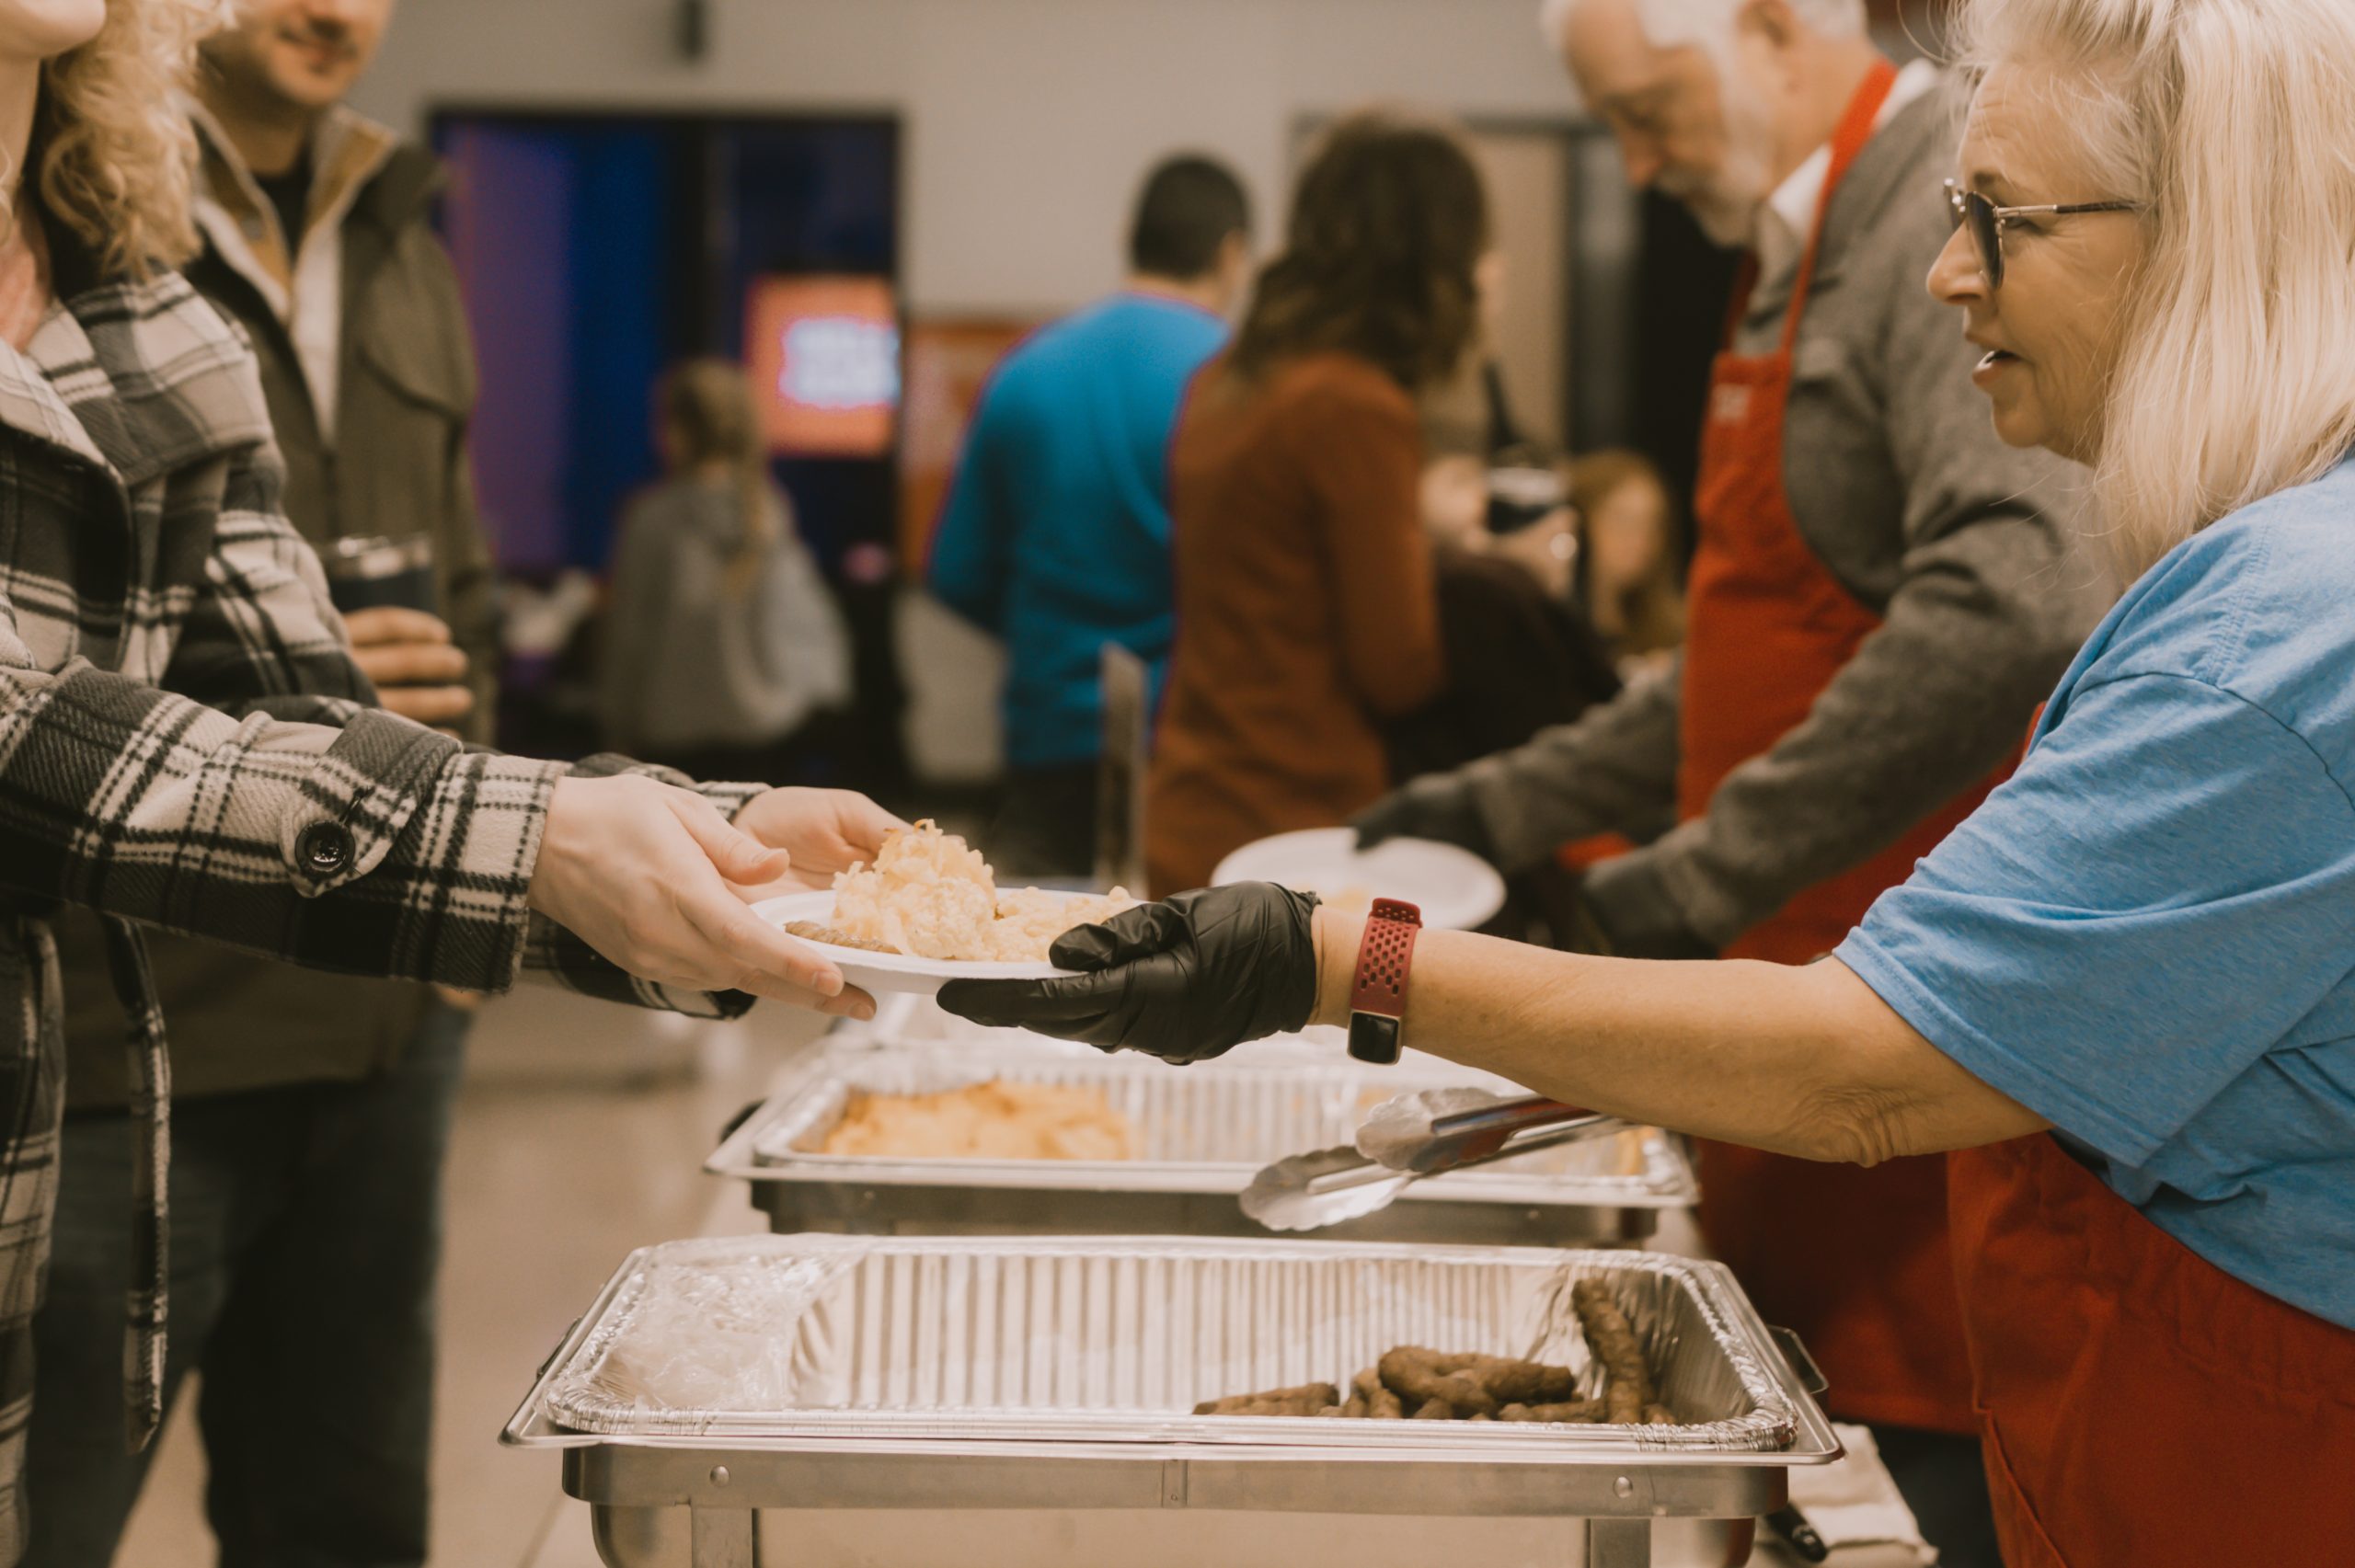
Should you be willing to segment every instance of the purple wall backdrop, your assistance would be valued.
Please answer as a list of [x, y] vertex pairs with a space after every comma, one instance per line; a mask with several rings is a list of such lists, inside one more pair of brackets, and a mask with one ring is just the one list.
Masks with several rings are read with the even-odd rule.
[[[568, 160], [544, 139], [474, 125], [454, 130], [443, 150], [454, 179], [454, 198], [448, 204], [449, 243], [464, 290], [480, 365], [481, 393], [473, 429], [479, 500], [502, 570], [525, 574], [556, 569], [567, 560], [565, 491], [567, 393], [571, 378], [568, 331], [570, 311], [566, 269], [513, 265], [517, 258], [562, 258], [568, 253], [573, 200]], [[500, 193], [497, 200], [467, 200], [467, 190]]]

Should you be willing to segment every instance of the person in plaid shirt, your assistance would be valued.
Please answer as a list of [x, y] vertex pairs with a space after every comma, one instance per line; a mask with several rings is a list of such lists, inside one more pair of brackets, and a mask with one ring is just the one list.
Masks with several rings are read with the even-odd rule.
[[156, 925], [316, 967], [499, 992], [527, 972], [619, 1002], [731, 1016], [761, 996], [855, 1016], [873, 1010], [825, 959], [750, 915], [746, 899], [771, 884], [818, 885], [874, 851], [895, 819], [858, 795], [688, 782], [609, 756], [567, 765], [479, 751], [374, 706], [312, 553], [277, 511], [281, 475], [252, 352], [173, 269], [192, 253], [188, 123], [178, 105], [194, 40], [220, 20], [217, 0], [0, 0], [0, 167], [10, 171], [0, 245], [0, 1566], [22, 1555], [22, 1441], [30, 1404], [29, 1318], [42, 1288], [62, 1093], [61, 1012], [51, 917], [70, 903], [104, 915], [110, 971], [129, 1018], [133, 1107], [142, 1123], [125, 1393], [130, 1442], [152, 1438], [161, 1409], [167, 1083], [163, 1032], [137, 928]]

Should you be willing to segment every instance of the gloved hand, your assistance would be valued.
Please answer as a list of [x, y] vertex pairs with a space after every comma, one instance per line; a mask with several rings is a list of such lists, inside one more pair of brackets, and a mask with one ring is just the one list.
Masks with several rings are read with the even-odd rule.
[[1468, 785], [1456, 774], [1438, 773], [1414, 779], [1350, 818], [1349, 825], [1358, 831], [1358, 847], [1363, 851], [1393, 838], [1412, 837], [1433, 840], [1463, 847], [1494, 864], [1499, 854]]
[[1216, 1057], [1244, 1041], [1304, 1027], [1314, 1011], [1318, 982], [1311, 917], [1318, 898], [1267, 883], [1244, 883], [1188, 893], [1127, 910], [1100, 923], [1078, 927], [1056, 939], [1049, 954], [1055, 966], [1080, 973], [1042, 980], [951, 980], [937, 994], [943, 1009], [983, 1025], [1021, 1027], [1110, 1049], [1137, 1049], [1179, 1063]]

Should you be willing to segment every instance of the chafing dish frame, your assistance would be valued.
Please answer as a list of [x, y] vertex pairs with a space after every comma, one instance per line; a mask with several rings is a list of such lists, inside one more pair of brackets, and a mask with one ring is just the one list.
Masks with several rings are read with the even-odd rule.
[[[830, 1041], [785, 1086], [732, 1127], [704, 1165], [707, 1173], [750, 1183], [750, 1199], [776, 1233], [821, 1232], [880, 1235], [1086, 1234], [1266, 1237], [1271, 1233], [1243, 1214], [1236, 1200], [1262, 1163], [1299, 1150], [1275, 1148], [1255, 1161], [1092, 1162], [936, 1160], [807, 1155], [782, 1161], [763, 1152], [800, 1121], [821, 1117], [859, 1080], [931, 1067], [972, 1082], [1001, 1075], [1066, 1082], [1101, 1082], [1166, 1073], [1171, 1092], [1214, 1076], [1265, 1085], [1269, 1094], [1302, 1093], [1360, 1080], [1388, 1093], [1481, 1083], [1507, 1089], [1504, 1080], [1429, 1058], [1384, 1070], [1337, 1059], [1239, 1059], [1174, 1068], [1150, 1060], [1073, 1055], [1063, 1046], [1008, 1032], [995, 1047], [948, 1042], [890, 1046], [863, 1036]], [[1496, 1166], [1416, 1183], [1383, 1211], [1314, 1233], [1322, 1240], [1454, 1244], [1567, 1246], [1639, 1242], [1658, 1230], [1660, 1211], [1697, 1202], [1698, 1185], [1683, 1139], [1654, 1128], [1644, 1130], [1645, 1172], [1632, 1176], [1592, 1176]]]
[[[1201, 1249], [1317, 1250], [1351, 1262], [1388, 1257], [1622, 1266], [1674, 1267], [1702, 1289], [1791, 1413], [1791, 1440], [1780, 1449], [1682, 1449], [1624, 1445], [1465, 1444], [1450, 1453], [1446, 1433], [1412, 1453], [1299, 1443], [974, 1440], [934, 1436], [598, 1435], [563, 1428], [547, 1412], [551, 1391], [654, 1248], [633, 1251], [541, 1366], [532, 1389], [501, 1432], [502, 1446], [559, 1449], [565, 1493], [592, 1505], [601, 1552], [615, 1533], [681, 1508], [688, 1512], [688, 1568], [758, 1568], [762, 1510], [871, 1509], [958, 1515], [1005, 1510], [1120, 1511], [1161, 1516], [1179, 1529], [1188, 1512], [1556, 1519], [1583, 1528], [1586, 1568], [1648, 1568], [1656, 1520], [1757, 1518], [1788, 1501], [1787, 1469], [1838, 1460], [1844, 1448], [1811, 1394], [1822, 1386], [1791, 1334], [1763, 1324], [1722, 1264], [1617, 1253], [1394, 1246], [1275, 1241], [1194, 1242]], [[981, 1248], [977, 1239], [877, 1240], [879, 1248]], [[1026, 1249], [1121, 1246], [1115, 1239], [1040, 1237]], [[1292, 1568], [1297, 1542], [1271, 1549], [1264, 1568]], [[1186, 1242], [1134, 1238], [1130, 1244], [1186, 1247]]]

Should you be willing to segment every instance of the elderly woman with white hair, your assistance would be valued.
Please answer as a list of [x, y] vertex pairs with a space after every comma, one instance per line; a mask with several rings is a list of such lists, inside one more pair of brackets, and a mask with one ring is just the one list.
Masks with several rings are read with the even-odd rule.
[[1824, 1161], [1950, 1150], [1957, 1258], [1986, 1460], [2011, 1568], [2196, 1568], [2344, 1561], [2355, 1532], [2355, 7], [2343, 0], [1970, 0], [1962, 19], [1981, 75], [1949, 198], [1957, 230], [1929, 281], [1982, 355], [1973, 373], [2006, 441], [2043, 446], [2086, 465], [2097, 516], [2136, 578], [2053, 692], [2021, 769], [1818, 965], [1650, 963], [1546, 953], [1465, 933], [1416, 933], [1400, 906], [1359, 920], [1263, 884], [1185, 896], [1065, 936], [1054, 956], [1086, 975], [1039, 984], [960, 983], [941, 1000], [967, 1015], [1186, 1059], [1306, 1022], [1350, 1023], [1354, 1051], [1411, 1044], [1614, 1114]]

